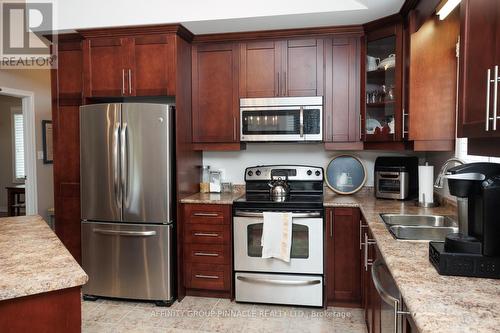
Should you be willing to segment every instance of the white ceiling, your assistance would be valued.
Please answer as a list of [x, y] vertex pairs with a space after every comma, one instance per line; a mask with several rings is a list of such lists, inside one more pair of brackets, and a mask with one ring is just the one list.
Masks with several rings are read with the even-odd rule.
[[148, 0], [144, 1], [130, 0], [55, 0], [56, 7], [55, 29], [61, 31], [70, 31], [87, 28], [154, 24], [171, 23], [181, 23], [193, 33], [198, 34], [263, 30], [361, 24], [399, 12], [404, 0], [288, 0], [284, 1], [270, 0], [248, 0], [244, 1], [226, 0], [184, 0], [180, 1], [162, 0]]

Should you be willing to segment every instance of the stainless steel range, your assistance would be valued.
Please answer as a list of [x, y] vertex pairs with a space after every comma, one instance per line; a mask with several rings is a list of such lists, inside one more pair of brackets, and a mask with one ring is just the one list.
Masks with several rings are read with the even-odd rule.
[[[249, 167], [245, 171], [246, 195], [233, 203], [234, 258], [235, 276], [235, 301], [246, 302], [314, 306], [323, 306], [323, 169], [319, 167], [287, 165]], [[263, 213], [269, 211], [288, 212], [292, 213], [292, 241], [289, 263], [275, 258], [262, 258], [262, 249], [261, 242], [263, 226]]]

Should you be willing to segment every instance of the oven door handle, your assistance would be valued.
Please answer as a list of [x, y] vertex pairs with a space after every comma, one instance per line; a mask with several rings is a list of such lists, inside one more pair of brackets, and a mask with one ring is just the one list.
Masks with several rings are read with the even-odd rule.
[[[234, 214], [234, 216], [241, 217], [263, 217], [263, 212], [248, 212], [246, 211], [236, 210]], [[317, 217], [321, 217], [321, 213], [319, 212], [307, 212], [305, 213], [294, 213], [292, 214], [292, 218], [304, 218]]]
[[292, 285], [299, 286], [316, 285], [321, 283], [321, 280], [309, 280], [305, 281], [299, 280], [288, 280], [276, 279], [258, 278], [239, 276], [238, 275], [237, 279], [244, 282], [257, 283], [265, 284], [282, 285]]

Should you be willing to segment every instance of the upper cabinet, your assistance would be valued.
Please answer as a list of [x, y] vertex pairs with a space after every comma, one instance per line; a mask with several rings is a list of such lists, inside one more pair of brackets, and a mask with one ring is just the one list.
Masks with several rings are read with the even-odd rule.
[[460, 27], [459, 11], [455, 10], [444, 20], [440, 20], [435, 14], [428, 18], [416, 32], [411, 35], [410, 52], [409, 98], [410, 114], [410, 138], [413, 142], [415, 151], [453, 151], [455, 146], [457, 79], [457, 65], [456, 48]]
[[101, 37], [89, 38], [84, 41], [84, 97], [142, 96], [163, 96], [175, 94], [175, 36], [171, 34], [157, 35], [150, 35], [127, 37]]
[[458, 132], [459, 136], [471, 138], [485, 138], [500, 137], [500, 114], [498, 92], [500, 69], [500, 2], [493, 0], [462, 0], [460, 8], [461, 23], [460, 42], [459, 102], [458, 100], [459, 110]]
[[366, 61], [365, 69], [366, 73], [364, 104], [364, 142], [388, 142], [403, 141], [405, 137], [405, 115], [402, 108], [403, 31], [402, 24], [398, 23], [374, 30], [368, 31], [366, 37], [365, 61]]
[[193, 142], [202, 144], [221, 143], [239, 143], [239, 107], [238, 84], [238, 72], [239, 66], [238, 45], [234, 43], [211, 43], [193, 45], [192, 52], [192, 108]]
[[361, 140], [360, 87], [360, 81], [361, 77], [360, 70], [360, 37], [336, 37], [331, 39], [327, 39], [325, 45], [325, 62], [326, 66], [325, 75], [325, 100], [324, 133], [325, 148], [337, 150], [341, 149], [356, 150], [363, 149], [363, 144]]
[[247, 42], [240, 44], [240, 97], [262, 97], [295, 96], [323, 96], [323, 74], [324, 70], [323, 57], [323, 39], [292, 39], [291, 40]]

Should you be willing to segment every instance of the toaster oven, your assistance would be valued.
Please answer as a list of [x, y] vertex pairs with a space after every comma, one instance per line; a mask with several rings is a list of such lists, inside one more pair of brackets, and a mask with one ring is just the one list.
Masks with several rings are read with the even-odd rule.
[[391, 157], [377, 157], [375, 164], [375, 170], [374, 174], [375, 180], [375, 194], [377, 198], [404, 200], [411, 199], [418, 193], [418, 158], [414, 156], [408, 157]]

